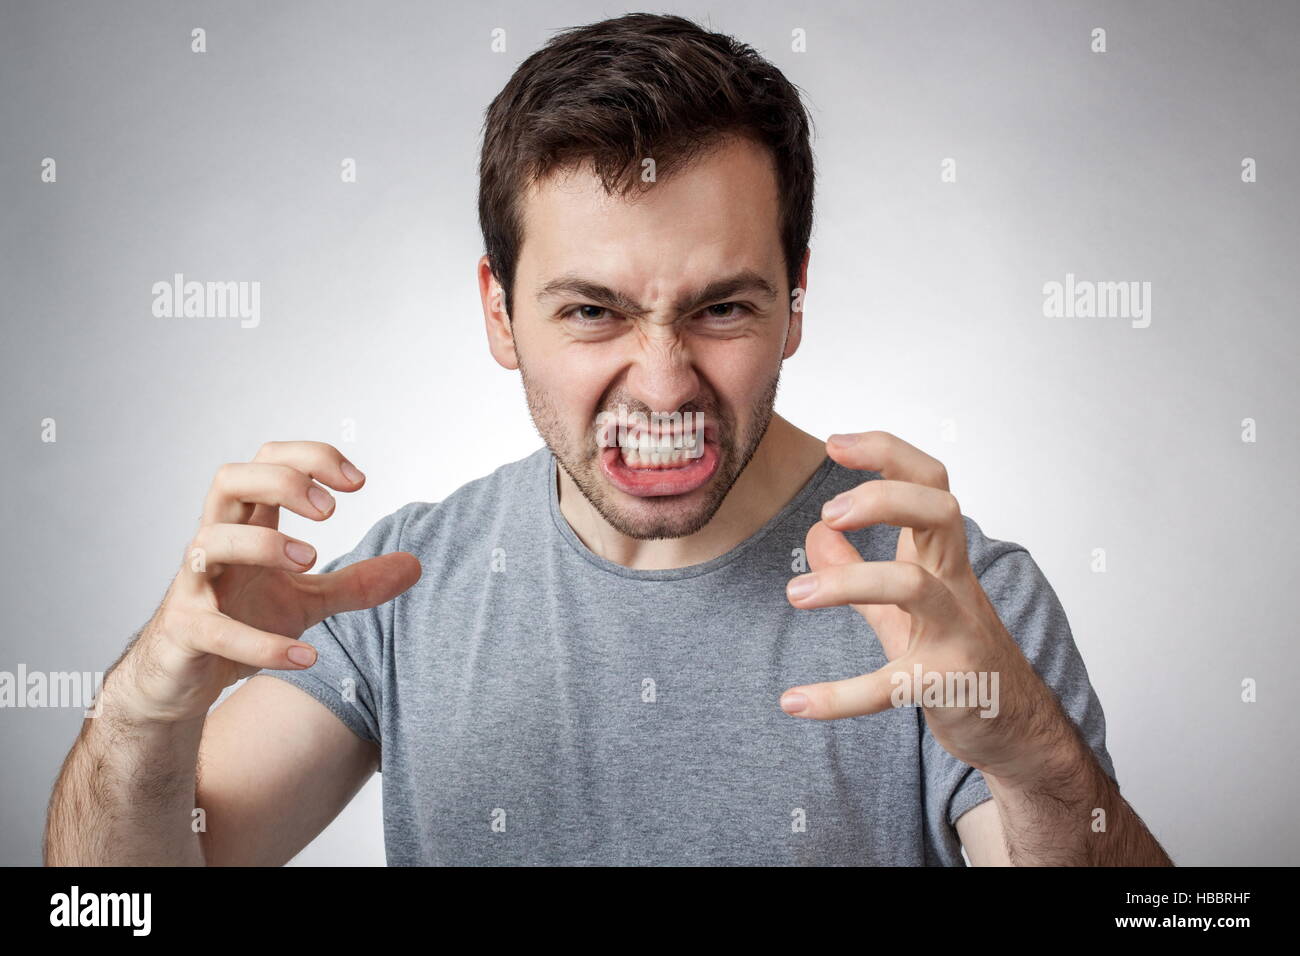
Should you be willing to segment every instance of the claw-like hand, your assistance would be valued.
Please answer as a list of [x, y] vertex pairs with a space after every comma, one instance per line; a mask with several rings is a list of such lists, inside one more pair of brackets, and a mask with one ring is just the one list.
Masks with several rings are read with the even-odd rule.
[[[1056, 713], [1056, 702], [1001, 621], [970, 565], [963, 519], [957, 499], [949, 492], [947, 471], [940, 462], [888, 432], [876, 431], [830, 438], [827, 453], [845, 467], [878, 472], [882, 478], [868, 481], [826, 503], [820, 520], [808, 532], [805, 548], [812, 572], [792, 579], [787, 594], [794, 607], [810, 609], [849, 604], [865, 618], [879, 639], [889, 663], [877, 671], [849, 679], [790, 688], [780, 702], [787, 713], [814, 719], [834, 719], [877, 713], [895, 706], [921, 706], [935, 739], [952, 755], [975, 768], [1010, 775], [1036, 759], [1026, 748], [1050, 746], [1030, 729], [1034, 713]], [[843, 533], [876, 524], [900, 527], [895, 561], [865, 561]]]
[[304, 669], [315, 662], [315, 648], [296, 639], [307, 629], [334, 613], [372, 607], [389, 601], [412, 586], [421, 576], [420, 562], [410, 553], [396, 552], [364, 560], [325, 575], [305, 574], [317, 561], [314, 547], [278, 531], [280, 507], [319, 522], [334, 514], [335, 500], [322, 485], [340, 492], [357, 491], [366, 478], [333, 446], [315, 441], [267, 442], [251, 462], [226, 464], [219, 469], [205, 501], [202, 522], [161, 605], [113, 674], [105, 681], [104, 694], [110, 705], [137, 720], [179, 721], [202, 717], [224, 688], [262, 669]]

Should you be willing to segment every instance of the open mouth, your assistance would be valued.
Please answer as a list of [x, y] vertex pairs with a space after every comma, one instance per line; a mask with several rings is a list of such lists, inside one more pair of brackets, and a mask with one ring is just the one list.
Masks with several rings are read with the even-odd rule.
[[686, 494], [704, 485], [716, 471], [719, 459], [716, 435], [711, 427], [706, 427], [702, 437], [694, 430], [674, 433], [664, 432], [654, 435], [643, 432], [620, 436], [618, 445], [600, 449], [601, 470], [614, 486], [627, 494], [639, 497], [656, 497]]

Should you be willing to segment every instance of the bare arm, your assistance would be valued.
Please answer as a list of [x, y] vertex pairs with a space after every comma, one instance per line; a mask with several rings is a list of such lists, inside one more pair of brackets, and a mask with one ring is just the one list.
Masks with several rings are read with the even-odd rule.
[[140, 721], [105, 707], [100, 717], [88, 718], [55, 786], [46, 829], [45, 864], [56, 866], [133, 865], [259, 866], [285, 864], [312, 841], [344, 808], [378, 767], [378, 749], [351, 732], [335, 715], [308, 694], [281, 681], [256, 675], [204, 719], [172, 723]]
[[980, 804], [963, 814], [956, 822], [956, 828], [963, 847], [972, 866], [1010, 866], [1011, 862], [996, 802], [991, 799]]
[[1106, 774], [1094, 753], [1062, 711], [1057, 710], [1059, 732], [1054, 746], [1035, 764], [1006, 777], [986, 772], [985, 777], [997, 805], [1012, 865], [1120, 866], [1167, 867], [1174, 864], [1134, 810], [1120, 794], [1117, 784]]
[[333, 713], [302, 691], [276, 679], [252, 679], [211, 714], [207, 713], [225, 688], [264, 669], [303, 669], [315, 663], [315, 648], [296, 639], [312, 625], [336, 613], [379, 606], [409, 588], [421, 575], [414, 556], [398, 552], [367, 559], [326, 574], [306, 575], [317, 557], [311, 546], [277, 531], [280, 506], [319, 522], [333, 513], [333, 499], [316, 481], [335, 490], [357, 491], [365, 479], [331, 446], [306, 441], [264, 444], [253, 462], [222, 466], [209, 492], [199, 530], [159, 609], [106, 678], [99, 702], [100, 716], [87, 718], [58, 778], [49, 804], [44, 859], [51, 865], [187, 865], [285, 862], [311, 840], [349, 801], [377, 765], [377, 748], [355, 736]]
[[335, 714], [303, 690], [274, 678], [256, 675], [210, 714], [201, 743], [196, 804], [206, 812], [206, 833], [202, 834], [207, 865], [278, 866], [290, 861], [338, 815], [379, 767], [379, 748], [355, 735]]
[[56, 782], [49, 806], [44, 839], [44, 862], [51, 866], [143, 865], [203, 865], [202, 849], [189, 823], [194, 801], [194, 770], [203, 724], [202, 718], [176, 722], [140, 720], [118, 707], [113, 692], [122, 680], [118, 670], [106, 677], [97, 717], [87, 717]]
[[999, 776], [987, 771], [983, 774], [994, 799], [979, 805], [958, 819], [956, 828], [973, 866], [1173, 866], [1172, 861], [1126, 800], [1058, 705], [1055, 739], [1045, 756], [1012, 775]]

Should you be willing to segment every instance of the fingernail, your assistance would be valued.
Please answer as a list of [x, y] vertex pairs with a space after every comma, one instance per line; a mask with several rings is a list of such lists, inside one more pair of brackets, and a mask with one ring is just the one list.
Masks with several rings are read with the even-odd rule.
[[340, 469], [343, 474], [350, 482], [356, 483], [364, 480], [364, 475], [353, 465], [349, 461], [345, 460], [340, 464]]
[[852, 496], [848, 493], [842, 493], [824, 504], [821, 515], [824, 520], [833, 520], [848, 513], [852, 505]]
[[781, 708], [788, 714], [795, 715], [801, 713], [808, 705], [808, 699], [804, 694], [796, 692], [791, 692], [783, 696], [780, 701]]
[[292, 663], [302, 666], [309, 666], [314, 663], [316, 656], [315, 650], [310, 645], [302, 644], [297, 644], [290, 647], [287, 652], [287, 656]]
[[327, 514], [332, 510], [333, 504], [333, 498], [326, 492], [320, 488], [313, 485], [309, 490], [307, 495], [312, 504], [323, 513]]
[[834, 434], [829, 437], [828, 442], [833, 445], [839, 447], [845, 447], [853, 445], [857, 440], [858, 436], [854, 434]]
[[286, 542], [285, 551], [288, 557], [297, 564], [303, 565], [307, 565], [311, 564], [315, 556], [315, 549], [304, 543], [291, 540]]
[[816, 579], [814, 575], [805, 575], [792, 579], [787, 586], [787, 592], [789, 597], [795, 599], [800, 599], [810, 596], [816, 588]]

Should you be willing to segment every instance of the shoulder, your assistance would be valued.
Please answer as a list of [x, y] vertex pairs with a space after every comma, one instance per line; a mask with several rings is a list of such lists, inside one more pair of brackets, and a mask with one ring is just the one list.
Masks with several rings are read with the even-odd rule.
[[549, 448], [544, 446], [520, 459], [502, 465], [490, 473], [463, 485], [438, 503], [419, 501], [409, 503], [381, 521], [397, 533], [400, 549], [416, 552], [462, 527], [481, 535], [492, 526], [507, 521], [517, 521], [524, 515], [536, 515], [539, 503], [545, 504], [545, 484], [552, 460]]

